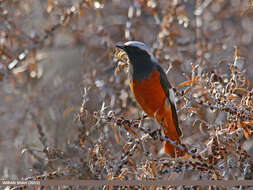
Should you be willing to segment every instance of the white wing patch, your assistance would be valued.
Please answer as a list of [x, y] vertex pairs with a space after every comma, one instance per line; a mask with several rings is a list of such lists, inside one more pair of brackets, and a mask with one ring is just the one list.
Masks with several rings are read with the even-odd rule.
[[151, 51], [151, 50], [148, 46], [141, 42], [137, 41], [129, 41], [127, 42], [123, 45], [128, 46], [136, 47], [142, 50], [147, 52], [149, 54], [152, 61], [156, 62], [156, 60], [154, 56]]
[[174, 104], [176, 108], [176, 101], [173, 89], [171, 89], [173, 88], [169, 89], [169, 98], [172, 104]]

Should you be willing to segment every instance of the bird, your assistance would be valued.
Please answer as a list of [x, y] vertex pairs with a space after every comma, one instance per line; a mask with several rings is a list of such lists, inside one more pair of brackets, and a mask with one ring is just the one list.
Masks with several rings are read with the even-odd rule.
[[[162, 127], [164, 136], [178, 143], [181, 143], [180, 137], [182, 136], [182, 131], [179, 125], [177, 113], [176, 108], [176, 104], [174, 92], [172, 87], [168, 80], [166, 75], [163, 69], [158, 63], [155, 57], [151, 52], [151, 49], [145, 44], [141, 42], [137, 41], [129, 41], [125, 43], [117, 43], [116, 47], [124, 51], [127, 55], [129, 60], [128, 71], [128, 76], [130, 89], [137, 103], [149, 117], [154, 118]], [[172, 157], [179, 156], [183, 156], [184, 152], [177, 147], [171, 144], [167, 141], [164, 141], [164, 152]]]

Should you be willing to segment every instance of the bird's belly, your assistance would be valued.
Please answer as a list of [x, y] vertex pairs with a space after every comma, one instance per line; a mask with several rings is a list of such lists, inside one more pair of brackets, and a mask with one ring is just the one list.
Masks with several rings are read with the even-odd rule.
[[132, 93], [140, 107], [146, 112], [149, 117], [154, 117], [158, 110], [164, 106], [165, 96], [165, 94], [160, 83], [159, 74], [158, 72], [153, 72], [147, 79], [130, 81], [130, 86]]

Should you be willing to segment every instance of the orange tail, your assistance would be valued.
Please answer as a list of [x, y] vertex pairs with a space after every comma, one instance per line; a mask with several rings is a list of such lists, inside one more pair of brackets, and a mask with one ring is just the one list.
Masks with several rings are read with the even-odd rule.
[[[181, 143], [179, 135], [174, 122], [173, 119], [172, 112], [170, 104], [169, 107], [165, 108], [164, 111], [164, 120], [162, 126], [164, 133], [165, 137], [167, 137], [176, 142]], [[171, 144], [170, 143], [165, 141], [164, 144], [164, 152], [172, 156], [173, 157], [175, 157], [175, 155], [179, 156], [183, 156], [184, 154], [184, 152], [175, 146]]]
[[[168, 142], [165, 141], [164, 144], [164, 152], [168, 154], [173, 157], [175, 157], [176, 154], [177, 156], [178, 157], [182, 156], [184, 155], [184, 151], [181, 150], [176, 147]], [[180, 139], [176, 140], [173, 141], [175, 141], [179, 143], [180, 143]]]

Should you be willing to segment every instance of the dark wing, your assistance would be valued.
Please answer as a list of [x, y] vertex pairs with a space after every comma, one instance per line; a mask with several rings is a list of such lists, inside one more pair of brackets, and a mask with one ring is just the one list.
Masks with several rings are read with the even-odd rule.
[[158, 72], [159, 70], [160, 76], [160, 82], [168, 100], [171, 106], [173, 120], [178, 134], [180, 136], [182, 136], [182, 132], [180, 126], [179, 128], [177, 113], [176, 109], [176, 105], [174, 93], [171, 85], [170, 84], [164, 71], [157, 63], [156, 65]]

